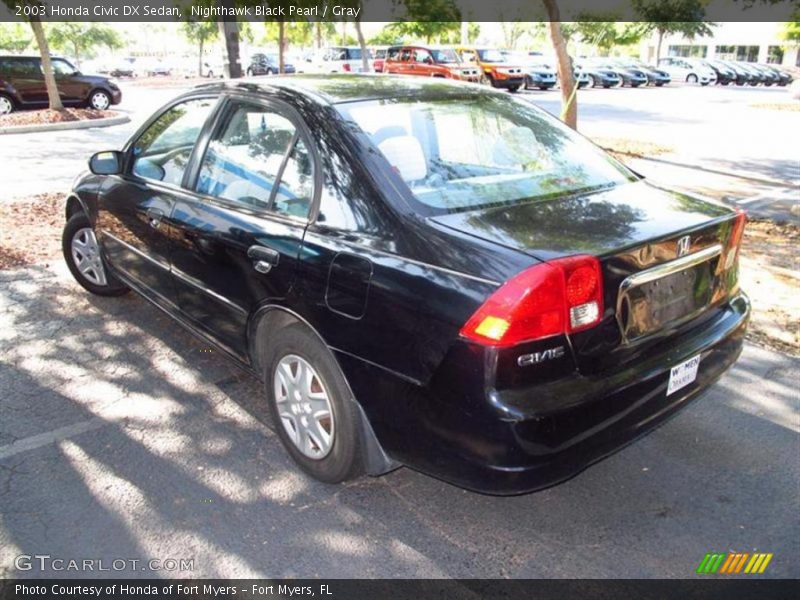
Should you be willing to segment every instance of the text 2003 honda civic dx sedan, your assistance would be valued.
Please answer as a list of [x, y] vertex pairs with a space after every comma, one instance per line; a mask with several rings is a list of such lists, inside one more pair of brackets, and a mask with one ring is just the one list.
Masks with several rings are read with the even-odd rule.
[[519, 493], [557, 483], [658, 425], [712, 384], [739, 356], [750, 306], [737, 284], [737, 257], [745, 216], [685, 195], [654, 188], [551, 117], [527, 103], [483, 87], [435, 80], [361, 76], [324, 76], [206, 85], [178, 98], [154, 115], [120, 152], [97, 153], [67, 201], [64, 254], [77, 281], [94, 294], [113, 295], [135, 290], [264, 380], [268, 405], [285, 448], [304, 470], [323, 481], [337, 482], [364, 472], [376, 475], [402, 464], [465, 487], [489, 493]]

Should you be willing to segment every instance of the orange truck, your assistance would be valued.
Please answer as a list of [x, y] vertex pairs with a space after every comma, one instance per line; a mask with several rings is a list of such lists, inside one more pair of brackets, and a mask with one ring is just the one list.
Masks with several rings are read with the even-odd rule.
[[481, 76], [479, 68], [474, 64], [466, 64], [461, 61], [454, 49], [431, 46], [415, 45], [389, 47], [383, 67], [383, 72], [391, 74], [411, 75], [446, 78], [467, 81], [478, 82]]
[[476, 65], [480, 72], [482, 82], [489, 84], [496, 88], [503, 88], [515, 93], [523, 86], [525, 75], [521, 66], [507, 62], [507, 58], [500, 50], [484, 47], [463, 46], [455, 48], [459, 58], [467, 65]]

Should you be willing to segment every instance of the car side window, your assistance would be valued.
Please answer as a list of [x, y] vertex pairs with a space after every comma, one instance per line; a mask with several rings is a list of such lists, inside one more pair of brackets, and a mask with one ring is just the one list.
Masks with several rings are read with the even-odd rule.
[[54, 75], [58, 77], [66, 77], [75, 75], [76, 70], [71, 64], [66, 61], [62, 59], [52, 59], [51, 62], [53, 69]]
[[433, 62], [430, 54], [427, 50], [421, 49], [417, 49], [414, 54], [414, 58], [416, 62], [420, 63], [424, 63], [428, 64]]
[[198, 192], [255, 208], [273, 211], [280, 214], [304, 218], [309, 214], [313, 192], [313, 161], [294, 124], [286, 117], [269, 108], [254, 104], [236, 103], [230, 111], [221, 128], [214, 135], [202, 162], [196, 188]]
[[13, 58], [7, 60], [3, 70], [6, 72], [8, 77], [24, 78], [43, 78], [38, 59], [29, 58]]
[[156, 121], [149, 126], [133, 145], [132, 152], [133, 157], [132, 172], [136, 176], [174, 185], [180, 185], [187, 165], [197, 139], [217, 100], [205, 98], [183, 102], [172, 107], [158, 117]]

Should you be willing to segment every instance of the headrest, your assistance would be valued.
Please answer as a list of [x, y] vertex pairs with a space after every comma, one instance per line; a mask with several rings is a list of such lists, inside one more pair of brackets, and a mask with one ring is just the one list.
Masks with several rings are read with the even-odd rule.
[[396, 169], [404, 181], [411, 182], [425, 179], [427, 175], [427, 162], [421, 145], [418, 139], [413, 136], [404, 135], [391, 137], [378, 143], [378, 147], [392, 167]]

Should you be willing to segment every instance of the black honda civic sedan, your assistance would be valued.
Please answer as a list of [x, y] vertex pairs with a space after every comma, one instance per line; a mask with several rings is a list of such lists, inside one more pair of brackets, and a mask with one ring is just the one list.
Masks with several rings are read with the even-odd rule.
[[660, 424], [714, 383], [739, 357], [750, 304], [737, 283], [738, 251], [745, 221], [742, 213], [652, 186], [533, 104], [481, 86], [422, 78], [325, 75], [207, 84], [175, 99], [146, 122], [121, 151], [97, 153], [67, 199], [63, 255], [77, 281], [92, 293], [111, 296], [134, 290], [265, 382], [264, 398], [286, 450], [307, 473], [328, 483], [367, 473], [375, 475], [403, 465], [476, 491], [503, 494], [530, 491], [560, 482]]

